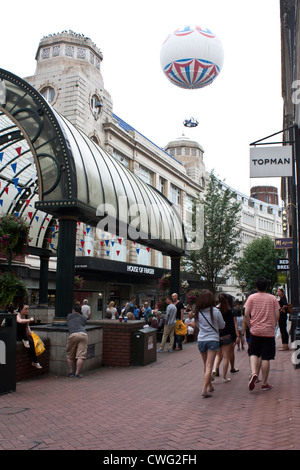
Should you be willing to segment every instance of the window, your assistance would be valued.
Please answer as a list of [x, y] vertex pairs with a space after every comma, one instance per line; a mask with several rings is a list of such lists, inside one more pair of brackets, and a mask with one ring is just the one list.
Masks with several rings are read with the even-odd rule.
[[148, 169], [147, 168], [140, 165], [139, 172], [139, 177], [146, 183], [152, 185], [153, 181], [153, 173]]
[[162, 194], [165, 195], [166, 187], [166, 180], [164, 178], [160, 177], [160, 185], [159, 189]]
[[97, 96], [99, 95], [93, 94], [90, 101], [90, 107], [93, 114], [95, 120], [97, 120], [100, 114], [102, 106], [100, 99], [101, 98]]
[[44, 86], [40, 91], [40, 92], [42, 95], [50, 104], [54, 102], [56, 93], [54, 88], [50, 86]]
[[170, 191], [170, 200], [175, 204], [180, 205], [180, 189], [175, 186], [171, 184]]

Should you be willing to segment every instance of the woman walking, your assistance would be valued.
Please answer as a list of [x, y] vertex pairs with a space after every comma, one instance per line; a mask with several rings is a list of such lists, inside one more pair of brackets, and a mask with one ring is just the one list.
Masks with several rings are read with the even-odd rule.
[[[227, 373], [229, 364], [232, 359], [233, 346], [234, 346], [237, 336], [232, 311], [226, 294], [220, 294], [218, 298], [219, 302], [218, 307], [222, 315], [225, 325], [220, 332], [220, 344], [221, 348], [216, 357], [213, 372], [213, 379], [223, 358], [223, 367], [222, 382], [225, 383], [230, 382], [231, 378], [227, 378]], [[231, 369], [232, 372], [237, 372], [239, 369]]]
[[199, 331], [197, 340], [198, 342], [198, 346], [204, 365], [204, 379], [202, 391], [202, 396], [205, 398], [212, 397], [211, 392], [214, 390], [211, 381], [212, 370], [216, 354], [220, 347], [219, 338], [219, 329], [225, 328], [225, 323], [219, 310], [215, 308], [215, 304], [212, 292], [208, 290], [202, 290], [198, 298], [196, 308], [196, 320]]

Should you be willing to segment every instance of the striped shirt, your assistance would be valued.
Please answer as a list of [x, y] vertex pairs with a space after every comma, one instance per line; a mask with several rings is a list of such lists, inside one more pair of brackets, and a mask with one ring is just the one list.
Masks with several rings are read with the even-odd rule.
[[270, 337], [275, 337], [275, 329], [277, 322], [280, 307], [276, 297], [270, 294], [263, 292], [259, 292], [250, 296], [244, 305], [245, 309], [249, 309], [250, 313], [250, 330], [251, 334], [255, 336]]

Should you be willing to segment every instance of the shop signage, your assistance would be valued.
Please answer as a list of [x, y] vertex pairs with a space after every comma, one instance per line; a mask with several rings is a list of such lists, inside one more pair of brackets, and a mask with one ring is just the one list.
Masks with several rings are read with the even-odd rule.
[[250, 148], [250, 178], [271, 177], [288, 177], [293, 176], [293, 169], [292, 146], [288, 145], [284, 146], [280, 146], [254, 147]]
[[275, 238], [275, 248], [278, 249], [289, 249], [293, 248], [293, 239], [290, 237], [286, 237], [282, 238]]
[[154, 275], [155, 273], [155, 272], [154, 268], [150, 268], [145, 266], [129, 265], [127, 265], [127, 272], [135, 273], [139, 274], [143, 274]]
[[289, 269], [289, 260], [287, 259], [278, 259], [276, 269], [279, 271], [288, 271]]

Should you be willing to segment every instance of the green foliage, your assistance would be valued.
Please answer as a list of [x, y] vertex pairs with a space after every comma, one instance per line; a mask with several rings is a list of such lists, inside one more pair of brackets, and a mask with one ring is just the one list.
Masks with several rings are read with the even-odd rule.
[[0, 252], [6, 256], [19, 255], [24, 254], [27, 247], [29, 243], [29, 225], [21, 218], [10, 214], [6, 214], [0, 218]]
[[240, 245], [240, 235], [241, 231], [239, 221], [240, 204], [236, 199], [234, 192], [229, 188], [223, 189], [219, 180], [211, 173], [209, 182], [206, 189], [204, 197], [200, 202], [203, 206], [204, 210], [204, 243], [200, 250], [191, 251], [189, 257], [185, 259], [185, 269], [197, 275], [207, 289], [209, 289], [215, 294], [217, 283], [217, 279], [220, 274], [224, 277], [228, 276], [232, 265], [235, 261], [237, 252]]
[[278, 252], [275, 248], [274, 242], [269, 236], [263, 236], [265, 237], [255, 239], [244, 249], [243, 254], [236, 264], [235, 273], [236, 278], [240, 281], [244, 279], [246, 283], [245, 292], [255, 288], [255, 279], [259, 276], [264, 276], [268, 282], [268, 289], [271, 293], [273, 287], [275, 287], [277, 283], [276, 259], [280, 257]]
[[24, 283], [17, 277], [15, 273], [11, 272], [6, 272], [4, 273], [0, 273], [0, 305], [2, 308], [8, 305], [12, 302], [15, 305], [20, 302], [24, 301], [28, 294], [27, 289]]

